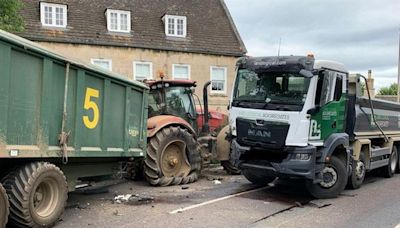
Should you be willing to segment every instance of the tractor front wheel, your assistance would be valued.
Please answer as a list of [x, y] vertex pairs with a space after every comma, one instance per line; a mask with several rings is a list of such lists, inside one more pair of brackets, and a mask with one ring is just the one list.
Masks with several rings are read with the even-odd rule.
[[193, 136], [185, 129], [178, 127], [174, 127], [167, 127], [159, 131], [154, 137], [150, 138], [148, 142], [147, 155], [144, 164], [144, 170], [146, 178], [151, 185], [158, 186], [164, 186], [184, 184], [195, 182], [199, 177], [201, 169], [201, 164], [200, 147]]

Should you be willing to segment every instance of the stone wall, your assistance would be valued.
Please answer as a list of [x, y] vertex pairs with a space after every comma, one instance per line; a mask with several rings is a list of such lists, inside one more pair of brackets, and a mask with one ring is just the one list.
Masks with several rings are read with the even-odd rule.
[[202, 101], [202, 89], [205, 82], [209, 81], [211, 77], [211, 66], [223, 67], [227, 67], [227, 84], [226, 93], [222, 94], [211, 94], [209, 99], [210, 109], [219, 109], [225, 112], [231, 95], [235, 72], [236, 57], [211, 55], [189, 53], [132, 48], [114, 47], [86, 45], [55, 43], [40, 42], [40, 44], [68, 57], [90, 63], [91, 59], [108, 59], [112, 60], [112, 71], [124, 75], [128, 80], [133, 80], [133, 61], [139, 61], [152, 62], [153, 68], [153, 78], [158, 78], [159, 72], [163, 71], [167, 78], [172, 78], [172, 64], [185, 64], [190, 65], [190, 79], [197, 81], [196, 93]]

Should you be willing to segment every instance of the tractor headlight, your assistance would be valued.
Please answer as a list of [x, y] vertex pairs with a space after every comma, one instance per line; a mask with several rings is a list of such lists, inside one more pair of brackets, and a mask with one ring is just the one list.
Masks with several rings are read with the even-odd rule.
[[297, 160], [310, 160], [311, 156], [310, 154], [302, 154], [298, 153], [300, 154], [294, 154], [294, 159]]

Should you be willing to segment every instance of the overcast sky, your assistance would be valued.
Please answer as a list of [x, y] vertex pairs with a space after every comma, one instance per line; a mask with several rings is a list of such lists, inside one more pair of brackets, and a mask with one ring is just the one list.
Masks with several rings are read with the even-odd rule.
[[279, 39], [282, 38], [280, 55], [305, 55], [310, 52], [314, 54], [317, 59], [334, 60], [344, 63], [351, 73], [360, 73], [366, 76], [368, 69], [371, 69], [375, 80], [375, 88], [378, 89], [397, 81], [397, 68], [399, 48], [400, 10], [400, 0], [306, 0], [302, 1], [296, 0], [225, 0], [250, 56], [276, 55], [278, 51]]

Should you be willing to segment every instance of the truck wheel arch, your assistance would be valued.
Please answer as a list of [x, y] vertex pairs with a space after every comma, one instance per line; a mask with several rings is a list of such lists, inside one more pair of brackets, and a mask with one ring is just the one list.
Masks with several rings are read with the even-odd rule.
[[327, 140], [325, 140], [323, 148], [320, 150], [321, 156], [320, 160], [318, 161], [324, 163], [327, 157], [334, 156], [336, 156], [342, 159], [343, 159], [347, 169], [349, 166], [350, 157], [349, 144], [349, 138], [347, 134], [343, 133], [339, 133], [337, 134], [333, 134], [329, 136]]

